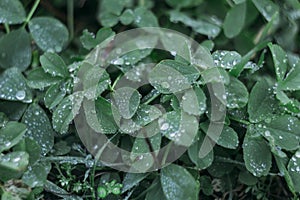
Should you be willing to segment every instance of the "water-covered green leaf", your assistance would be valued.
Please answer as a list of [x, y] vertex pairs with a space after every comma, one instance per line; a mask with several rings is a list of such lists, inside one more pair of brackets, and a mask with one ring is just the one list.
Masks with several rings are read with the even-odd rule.
[[44, 98], [45, 104], [47, 108], [52, 109], [58, 105], [62, 100], [65, 96], [67, 92], [66, 89], [66, 85], [62, 83], [55, 83], [57, 84], [53, 84], [47, 91]]
[[274, 44], [270, 44], [268, 45], [271, 51], [273, 59], [273, 63], [274, 63], [275, 70], [277, 77], [278, 80], [283, 80], [287, 70], [287, 55], [283, 49], [278, 45]]
[[161, 116], [162, 114], [161, 110], [155, 106], [143, 104], [141, 104], [137, 110], [135, 116], [134, 114], [133, 118], [132, 118], [134, 122], [141, 126], [144, 126], [148, 124]]
[[259, 134], [264, 136], [269, 141], [271, 145], [275, 145], [280, 148], [287, 150], [295, 150], [299, 148], [300, 136], [299, 131], [298, 131], [300, 127], [300, 122], [297, 118], [287, 115], [281, 115], [283, 116], [279, 116], [267, 123], [260, 124], [256, 125], [254, 131]]
[[286, 90], [290, 91], [299, 90], [300, 88], [300, 63], [297, 63], [288, 73], [283, 81], [278, 83], [278, 88], [282, 90]]
[[5, 35], [0, 38], [0, 66], [5, 69], [13, 67], [19, 68], [22, 72], [23, 71], [30, 65], [32, 56], [31, 51], [30, 37], [26, 30], [22, 28], [16, 30], [14, 30]]
[[[240, 81], [236, 78], [231, 76], [230, 78], [230, 82], [229, 84], [225, 86], [225, 94], [222, 94], [221, 99], [219, 100], [224, 100], [224, 96], [225, 98], [227, 107], [230, 108], [241, 108], [247, 105], [249, 95], [248, 91], [245, 85]], [[215, 96], [219, 97], [219, 93]]]
[[18, 68], [11, 68], [6, 70], [0, 75], [0, 98], [6, 100], [14, 101], [18, 101], [26, 103], [28, 103], [32, 102], [32, 93], [29, 87], [28, 87], [24, 77]]
[[19, 0], [1, 0], [0, 3], [0, 12], [1, 14], [0, 19], [0, 23], [17, 24], [19, 24], [25, 21], [26, 15], [25, 10], [22, 4]]
[[44, 88], [49, 86], [60, 82], [60, 81], [64, 79], [62, 77], [54, 76], [51, 75], [45, 72], [44, 71], [42, 68], [37, 68], [30, 71], [27, 76], [27, 83], [29, 86], [30, 87], [36, 89], [44, 89]]
[[245, 163], [247, 170], [255, 176], [258, 177], [264, 176], [268, 175], [272, 162], [271, 152], [269, 147], [262, 137], [253, 137], [252, 135], [251, 128], [247, 133], [244, 139], [243, 146], [243, 155]]
[[151, 84], [152, 85], [160, 92], [165, 94], [178, 92], [186, 89], [190, 88], [192, 83], [196, 81], [200, 74], [198, 70], [194, 67], [191, 65], [186, 65], [176, 61], [170, 60], [164, 60], [155, 66], [151, 72], [149, 76], [149, 80]]
[[198, 116], [202, 115], [206, 110], [206, 97], [204, 93], [200, 87], [196, 86], [192, 88], [194, 89], [190, 89], [185, 92], [182, 98], [182, 106], [183, 110], [189, 114], [195, 115]]
[[161, 183], [166, 199], [171, 200], [180, 200], [184, 199], [189, 200], [198, 200], [199, 186], [200, 185], [188, 171], [184, 168], [180, 166], [173, 164], [171, 164], [161, 170]]
[[69, 125], [72, 121], [78, 112], [83, 98], [83, 94], [81, 93], [75, 93], [73, 94], [68, 96], [64, 98], [56, 108], [53, 113], [52, 118], [52, 123], [54, 130], [62, 134], [66, 133], [68, 131]]
[[[189, 147], [188, 152], [189, 157], [191, 160], [196, 166], [198, 168], [202, 170], [202, 169], [206, 169], [208, 167], [212, 164], [214, 158], [214, 154], [213, 150], [209, 151], [207, 154], [207, 155], [201, 155], [201, 154], [200, 149], [204, 147], [207, 147], [213, 149], [213, 145], [210, 140], [204, 140], [205, 136], [205, 135], [203, 132], [199, 131], [199, 138]], [[206, 142], [204, 145], [204, 141]], [[200, 158], [200, 154], [201, 156]]]
[[221, 67], [227, 69], [232, 69], [234, 65], [235, 65], [241, 61], [242, 56], [238, 53], [236, 51], [218, 50], [212, 54], [212, 55], [214, 62], [217, 67]]
[[41, 156], [41, 147], [39, 143], [38, 142], [27, 137], [25, 137], [24, 140], [23, 140], [19, 143], [12, 149], [15, 151], [23, 151], [28, 153], [29, 155], [29, 165], [33, 165]]
[[19, 151], [15, 151], [17, 152], [12, 152], [4, 155], [0, 155], [0, 172], [1, 170], [0, 176], [0, 180], [4, 182], [10, 180], [10, 179], [19, 178], [26, 169], [27, 166], [29, 162], [29, 155], [25, 152]]
[[25, 136], [36, 141], [41, 147], [41, 154], [45, 154], [51, 150], [53, 146], [54, 142], [54, 133], [49, 119], [47, 115], [43, 109], [37, 104], [31, 104], [26, 111], [23, 117], [22, 121], [26, 124], [27, 128], [27, 132], [26, 132]]
[[8, 118], [14, 121], [19, 121], [20, 117], [21, 118], [27, 107], [27, 104], [21, 102], [13, 101], [0, 101], [0, 112], [2, 112], [6, 114]]
[[58, 20], [54, 18], [48, 17], [37, 17], [32, 19], [31, 19], [29, 23], [29, 28], [31, 33], [34, 40], [38, 46], [40, 48], [44, 51], [48, 51], [61, 52], [67, 43], [69, 39], [69, 34], [68, 30], [64, 24]]
[[167, 200], [165, 196], [164, 195], [161, 185], [159, 178], [156, 178], [152, 183], [150, 187], [151, 189], [152, 187], [152, 189], [148, 191], [146, 195], [145, 200], [150, 200], [154, 199]]
[[45, 52], [40, 58], [41, 65], [45, 72], [50, 74], [53, 76], [57, 76], [64, 77], [68, 76], [67, 66], [66, 65], [61, 57], [55, 53]]
[[26, 125], [21, 123], [15, 122], [8, 122], [4, 127], [0, 129], [0, 152], [2, 152], [9, 149], [15, 145], [21, 140], [24, 135], [26, 131]]
[[46, 182], [48, 174], [50, 171], [51, 167], [50, 163], [38, 163], [34, 165], [27, 170], [22, 177], [22, 181], [27, 185], [32, 188], [37, 187], [43, 187], [45, 182]]
[[197, 134], [198, 128], [198, 123], [197, 118], [179, 110], [175, 111], [173, 111], [165, 113], [161, 118], [159, 118], [158, 122], [161, 133], [166, 137], [177, 144], [185, 146], [190, 146], [192, 143]]
[[113, 98], [114, 104], [117, 108], [121, 116], [126, 119], [130, 119], [135, 113], [137, 110], [140, 103], [140, 100], [141, 96], [138, 91], [132, 88], [128, 87], [124, 87], [117, 89], [113, 94]]
[[248, 109], [249, 117], [250, 121], [255, 123], [266, 119], [273, 115], [275, 111], [279, 111], [277, 109], [277, 105], [278, 103], [274, 97], [273, 91], [270, 88], [266, 80], [263, 79], [261, 80], [255, 84], [251, 91], [249, 96]]
[[242, 3], [236, 5], [227, 12], [223, 26], [224, 30], [224, 34], [229, 38], [232, 38], [236, 36], [240, 33], [243, 28], [245, 22], [246, 14], [246, 3]]
[[300, 151], [298, 150], [292, 157], [289, 162], [287, 167], [291, 177], [294, 184], [294, 185], [296, 192], [300, 193]]

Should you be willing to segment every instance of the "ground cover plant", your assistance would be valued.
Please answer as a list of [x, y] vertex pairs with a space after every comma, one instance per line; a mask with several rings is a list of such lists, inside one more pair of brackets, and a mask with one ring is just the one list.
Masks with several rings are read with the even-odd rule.
[[[224, 199], [299, 199], [300, 189], [300, 91], [299, 23], [300, 13], [300, 3], [295, 0], [103, 0], [0, 0], [0, 190], [1, 200], [21, 199], [126, 199], [130, 200], [147, 199], [171, 200]], [[142, 172], [121, 170], [104, 162], [88, 147], [96, 147], [94, 143], [87, 145], [90, 140], [98, 142], [99, 139], [83, 138], [75, 116], [83, 110], [75, 106], [78, 112], [74, 113], [74, 102], [82, 103], [85, 99], [92, 100], [96, 118], [101, 131], [96, 138], [102, 135], [115, 145], [130, 152], [129, 159], [131, 167]], [[196, 49], [187, 43], [176, 43], [175, 39], [135, 38], [135, 42], [148, 45], [146, 49], [135, 49], [120, 56], [116, 59], [108, 60], [113, 53], [110, 41], [124, 31], [144, 27], [154, 27], [177, 31], [200, 44]], [[180, 156], [164, 167], [150, 170], [156, 164], [151, 156], [141, 156], [167, 146], [170, 142], [186, 148]], [[134, 83], [141, 82], [145, 73], [149, 73], [148, 83], [136, 88], [129, 86], [117, 88], [123, 77]], [[88, 85], [85, 91], [78, 90], [82, 71], [88, 72], [83, 81], [96, 81], [95, 85]], [[134, 133], [143, 127], [156, 133], [150, 137], [144, 138], [135, 137]], [[186, 133], [181, 128], [196, 133], [191, 143], [182, 139]], [[222, 85], [225, 93], [211, 92], [211, 85]], [[199, 154], [202, 144], [212, 147], [203, 157]], [[222, 127], [220, 135], [215, 135], [210, 130], [211, 125]], [[214, 104], [222, 115], [213, 115]], [[111, 160], [118, 159], [112, 154], [108, 155]], [[150, 63], [154, 64], [151, 69], [146, 66]], [[161, 44], [166, 50], [158, 49]], [[89, 137], [89, 129], [84, 129]], [[97, 147], [97, 152], [104, 153]], [[105, 51], [101, 52], [102, 44]]]

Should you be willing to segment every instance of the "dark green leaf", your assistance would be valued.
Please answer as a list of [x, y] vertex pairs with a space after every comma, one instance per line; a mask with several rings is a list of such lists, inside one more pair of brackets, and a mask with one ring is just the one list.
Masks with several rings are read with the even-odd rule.
[[16, 122], [8, 122], [4, 127], [0, 129], [0, 152], [2, 152], [9, 149], [18, 143], [22, 138], [26, 131], [26, 125]]
[[182, 106], [183, 110], [189, 114], [195, 115], [198, 116], [202, 115], [206, 110], [206, 97], [204, 93], [200, 87], [196, 86], [192, 88], [194, 89], [187, 90], [184, 94], [182, 98]]
[[17, 24], [19, 24], [25, 21], [26, 15], [25, 10], [22, 4], [19, 0], [1, 0], [0, 3], [0, 12], [1, 14], [0, 19], [0, 23]]
[[50, 171], [51, 167], [50, 163], [38, 163], [34, 165], [27, 170], [22, 177], [22, 181], [27, 185], [32, 188], [37, 187], [43, 187], [47, 179], [48, 174]]
[[276, 74], [278, 80], [283, 80], [287, 70], [287, 55], [283, 49], [278, 45], [274, 44], [270, 44], [268, 45], [271, 51]]
[[54, 18], [48, 17], [38, 17], [31, 19], [29, 23], [29, 28], [31, 33], [34, 40], [38, 46], [40, 48], [44, 51], [48, 51], [61, 52], [67, 43], [69, 39], [69, 34], [67, 29], [64, 24], [63, 24], [58, 20]]
[[227, 12], [223, 26], [224, 30], [224, 34], [229, 38], [232, 38], [236, 36], [240, 33], [243, 28], [245, 22], [246, 14], [246, 3], [242, 3], [236, 5]]
[[134, 20], [135, 16], [134, 17], [134, 12], [130, 9], [128, 9], [124, 11], [120, 17], [120, 21], [123, 25], [127, 25], [131, 24]]
[[41, 145], [41, 153], [44, 155], [52, 149], [54, 142], [54, 133], [50, 122], [45, 112], [39, 105], [35, 104], [31, 104], [26, 111], [23, 117], [22, 121], [26, 124], [27, 128], [27, 131], [25, 135], [31, 139], [35, 140], [37, 143]]
[[29, 162], [29, 156], [26, 152], [22, 152], [16, 151], [17, 152], [12, 152], [4, 155], [0, 155], [0, 172], [1, 170], [0, 176], [0, 180], [4, 182], [9, 180], [19, 178], [25, 170]]
[[67, 91], [66, 90], [66, 85], [62, 83], [55, 83], [57, 84], [53, 84], [47, 91], [44, 98], [45, 104], [47, 108], [52, 109], [58, 105], [62, 100], [65, 96]]
[[243, 146], [243, 155], [247, 170], [255, 176], [258, 177], [264, 176], [268, 175], [272, 162], [271, 152], [269, 147], [262, 137], [253, 137], [252, 134], [251, 129], [249, 129], [244, 139]]
[[292, 157], [288, 164], [288, 172], [289, 172], [291, 177], [294, 184], [294, 185], [296, 192], [300, 193], [300, 151], [298, 150]]
[[46, 52], [45, 54], [40, 57], [40, 60], [42, 67], [46, 73], [48, 73], [52, 75], [53, 76], [57, 76], [64, 77], [68, 76], [67, 66], [66, 65], [61, 57], [55, 53]]
[[269, 21], [271, 20], [273, 15], [277, 13], [275, 12], [279, 12], [279, 6], [272, 1], [270, 0], [252, 0], [252, 1], [261, 14], [262, 14], [267, 21]]
[[199, 185], [200, 185], [194, 178], [186, 169], [182, 167], [177, 165], [171, 164], [161, 170], [161, 183], [166, 199], [171, 200], [180, 200], [184, 199], [189, 200], [198, 200]]
[[60, 81], [64, 79], [61, 77], [55, 77], [47, 73], [46, 74], [42, 68], [37, 68], [32, 70], [31, 70], [27, 76], [27, 82], [30, 87], [36, 89], [44, 89], [44, 88], [49, 86], [60, 82]]
[[30, 37], [28, 33], [22, 28], [20, 28], [20, 29], [12, 31], [9, 33], [5, 35], [0, 38], [0, 66], [5, 69], [13, 67], [19, 68], [22, 72], [23, 71], [30, 65], [31, 61], [31, 50]]
[[30, 139], [27, 137], [23, 140], [12, 149], [15, 151], [24, 151], [28, 153], [29, 155], [29, 165], [32, 165], [40, 158], [41, 154], [41, 148], [39, 143], [38, 143], [34, 140]]
[[31, 103], [32, 101], [32, 93], [25, 80], [25, 79], [20, 71], [16, 68], [12, 68], [5, 70], [0, 76], [0, 98], [5, 100], [16, 101], [20, 101], [26, 103]]
[[135, 186], [139, 184], [142, 180], [146, 178], [149, 175], [146, 173], [127, 173], [124, 178], [123, 182], [121, 183], [123, 184], [122, 193], [123, 193], [131, 189]]
[[300, 88], [300, 63], [296, 63], [298, 64], [296, 65], [290, 70], [286, 76], [286, 78], [281, 82], [279, 82], [278, 89], [282, 90], [286, 90], [290, 91], [299, 90]]
[[134, 10], [134, 18], [135, 16], [134, 23], [139, 27], [158, 27], [158, 21], [155, 15], [149, 10], [144, 7], [139, 7]]

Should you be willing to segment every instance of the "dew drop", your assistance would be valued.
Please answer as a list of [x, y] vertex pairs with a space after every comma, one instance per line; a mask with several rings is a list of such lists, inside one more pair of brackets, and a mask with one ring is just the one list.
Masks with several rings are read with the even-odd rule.
[[169, 124], [168, 123], [164, 123], [160, 126], [160, 130], [162, 130], [163, 131], [168, 129], [169, 128]]
[[24, 90], [21, 90], [16, 93], [16, 98], [19, 100], [24, 100], [26, 96], [26, 94]]

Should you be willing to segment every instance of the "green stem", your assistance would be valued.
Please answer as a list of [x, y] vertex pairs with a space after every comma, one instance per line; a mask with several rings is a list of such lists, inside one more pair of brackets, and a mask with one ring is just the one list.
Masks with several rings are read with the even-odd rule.
[[38, 6], [40, 2], [40, 0], [36, 0], [27, 17], [22, 27], [24, 28], [31, 19]]
[[74, 35], [74, 0], [68, 0], [67, 5], [67, 9], [68, 17], [67, 22], [68, 20], [68, 26], [70, 34], [70, 40], [73, 39]]
[[149, 104], [150, 103], [159, 96], [160, 96], [160, 93], [158, 93], [154, 95], [143, 104]]
[[10, 28], [8, 24], [6, 23], [5, 22], [4, 26], [6, 33], [9, 33], [10, 32]]
[[115, 87], [117, 83], [121, 78], [123, 75], [122, 74], [118, 76], [115, 80], [113, 84], [110, 88], [110, 89], [113, 93]]
[[241, 167], [245, 167], [245, 164], [241, 162], [227, 158], [218, 156], [217, 157], [216, 155], [215, 160], [220, 162], [233, 164], [243, 166]]
[[263, 49], [267, 46], [268, 42], [269, 41], [264, 41], [260, 43], [251, 50], [244, 56], [243, 57], [240, 62], [235, 65], [230, 71], [230, 74], [236, 77], [238, 77], [241, 73], [243, 71], [244, 67], [249, 60], [251, 59], [252, 55], [258, 51], [262, 50]]

